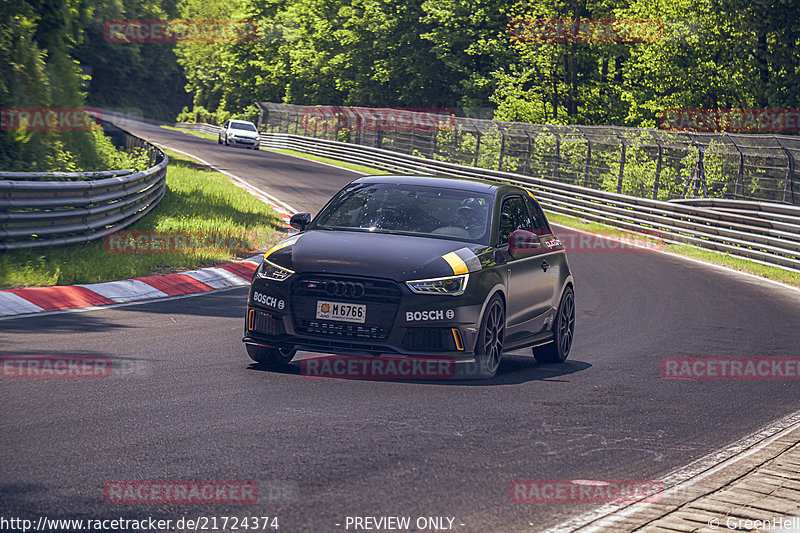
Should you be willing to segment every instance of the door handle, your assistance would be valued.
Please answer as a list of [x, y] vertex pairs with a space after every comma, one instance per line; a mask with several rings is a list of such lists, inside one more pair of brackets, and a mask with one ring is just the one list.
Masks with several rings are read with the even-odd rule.
[[547, 270], [550, 266], [547, 260], [543, 260], [541, 264], [541, 266], [542, 270], [546, 272]]

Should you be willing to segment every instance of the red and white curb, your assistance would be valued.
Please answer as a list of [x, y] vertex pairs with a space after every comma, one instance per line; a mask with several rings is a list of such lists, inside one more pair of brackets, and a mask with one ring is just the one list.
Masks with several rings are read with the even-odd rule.
[[127, 280], [90, 284], [15, 289], [0, 291], [0, 318], [17, 317], [45, 312], [53, 312], [110, 305], [180, 296], [250, 285], [254, 273], [260, 263], [261, 254], [242, 261], [223, 264], [218, 266], [177, 273], [149, 276]]

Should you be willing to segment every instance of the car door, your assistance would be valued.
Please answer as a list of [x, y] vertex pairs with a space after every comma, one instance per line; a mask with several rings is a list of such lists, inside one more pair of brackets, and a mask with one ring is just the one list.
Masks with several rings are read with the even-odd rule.
[[[509, 340], [533, 334], [541, 330], [542, 316], [550, 307], [551, 288], [552, 283], [550, 269], [542, 266], [542, 255], [546, 253], [544, 245], [540, 244], [536, 249], [525, 255], [514, 258], [507, 254], [507, 300], [506, 304], [507, 326], [507, 333]], [[512, 231], [519, 229], [535, 231], [535, 224], [528, 210], [527, 204], [522, 195], [513, 194], [505, 197], [501, 207], [498, 240], [498, 247], [507, 250], [509, 236]]]
[[221, 128], [220, 133], [219, 139], [224, 142], [227, 137], [227, 131], [230, 121], [228, 120], [229, 121], [225, 121]]
[[552, 307], [558, 307], [557, 297], [560, 297], [562, 273], [568, 271], [565, 248], [551, 228], [540, 206], [530, 194], [526, 199], [536, 233], [540, 236], [543, 247], [542, 260], [547, 262], [548, 266], [547, 275], [549, 286], [548, 296]]

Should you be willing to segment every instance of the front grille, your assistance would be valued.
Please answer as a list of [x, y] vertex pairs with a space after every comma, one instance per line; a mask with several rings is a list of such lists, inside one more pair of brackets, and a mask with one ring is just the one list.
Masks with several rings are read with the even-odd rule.
[[394, 281], [347, 277], [311, 276], [307, 275], [295, 281], [292, 288], [293, 296], [297, 297], [338, 299], [345, 301], [393, 303], [399, 303], [402, 296], [402, 292]]
[[453, 351], [457, 350], [451, 328], [409, 328], [404, 337], [402, 343], [403, 347], [410, 351]]
[[[305, 334], [345, 340], [385, 340], [389, 335], [403, 294], [395, 281], [342, 276], [306, 275], [301, 277], [292, 284], [292, 313], [296, 330]], [[347, 323], [335, 321], [321, 320], [316, 319], [316, 307], [319, 300], [339, 302], [349, 302], [367, 305], [367, 316], [364, 324]]]
[[286, 332], [281, 318], [276, 316], [253, 309], [249, 312], [253, 313], [252, 331], [254, 331], [271, 336], [277, 336], [284, 335]]

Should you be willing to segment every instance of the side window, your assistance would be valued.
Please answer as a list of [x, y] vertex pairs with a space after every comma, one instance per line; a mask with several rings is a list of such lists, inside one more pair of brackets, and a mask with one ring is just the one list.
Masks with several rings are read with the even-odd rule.
[[501, 210], [500, 217], [499, 237], [498, 244], [503, 245], [508, 243], [509, 236], [511, 232], [517, 229], [522, 229], [533, 230], [533, 224], [529, 216], [524, 200], [520, 197], [512, 197], [504, 200]]
[[526, 198], [528, 209], [532, 219], [534, 231], [549, 233], [553, 233], [541, 208], [535, 200], [531, 198]]

